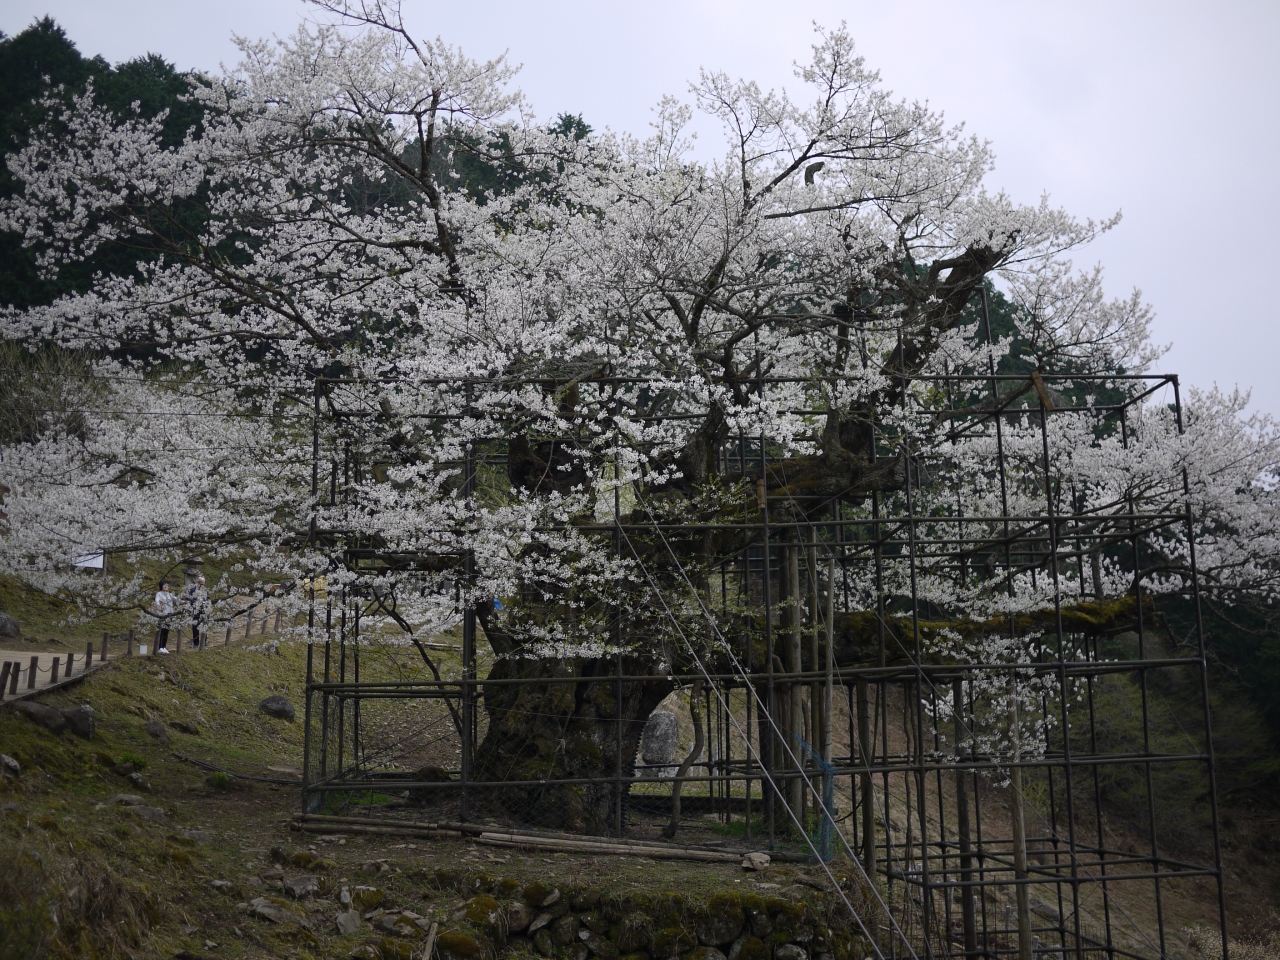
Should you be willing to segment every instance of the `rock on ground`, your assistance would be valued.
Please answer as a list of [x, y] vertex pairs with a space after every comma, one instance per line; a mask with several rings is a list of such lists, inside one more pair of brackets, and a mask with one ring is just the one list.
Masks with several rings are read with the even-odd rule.
[[678, 722], [674, 714], [667, 711], [659, 710], [653, 712], [648, 719], [643, 730], [641, 744], [641, 753], [645, 764], [672, 764], [676, 756], [678, 737]]
[[0, 612], [0, 637], [17, 639], [21, 637], [21, 631], [17, 620], [13, 616], [6, 612]]
[[294, 913], [281, 903], [274, 902], [272, 898], [258, 897], [249, 902], [249, 911], [252, 915], [278, 923], [293, 923], [308, 928], [312, 925], [308, 919]]
[[295, 709], [291, 702], [279, 695], [273, 695], [263, 699], [258, 706], [261, 710], [271, 716], [286, 720], [294, 720], [296, 715]]
[[38, 725], [53, 733], [59, 733], [66, 728], [66, 721], [61, 711], [43, 704], [32, 701], [18, 701], [13, 704], [13, 709]]
[[361, 917], [359, 912], [353, 909], [349, 909], [338, 914], [335, 919], [336, 927], [339, 935], [347, 935], [355, 933], [360, 929], [361, 923]]
[[161, 822], [165, 820], [165, 814], [163, 809], [158, 807], [143, 805], [133, 805], [125, 808], [132, 815], [157, 822]]
[[94, 712], [91, 706], [84, 704], [79, 707], [67, 709], [61, 711], [66, 724], [73, 734], [83, 739], [92, 739], [95, 731], [95, 723]]
[[304, 875], [285, 881], [283, 886], [284, 892], [294, 899], [300, 900], [305, 899], [310, 899], [319, 895], [320, 891], [320, 884], [317, 877], [310, 875]]
[[145, 803], [144, 798], [138, 795], [130, 794], [116, 794], [109, 797], [105, 802], [107, 805], [119, 804], [131, 806], [142, 805]]
[[153, 719], [147, 721], [144, 726], [145, 731], [153, 738], [163, 745], [168, 745], [170, 741], [167, 731], [162, 723], [158, 720]]

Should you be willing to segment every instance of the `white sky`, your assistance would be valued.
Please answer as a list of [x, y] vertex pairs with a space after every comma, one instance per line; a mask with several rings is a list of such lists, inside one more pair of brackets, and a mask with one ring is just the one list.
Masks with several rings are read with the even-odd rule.
[[[404, 0], [406, 20], [419, 35], [439, 34], [477, 59], [507, 51], [524, 68], [518, 81], [541, 117], [580, 112], [593, 127], [643, 131], [661, 94], [682, 94], [701, 66], [800, 92], [789, 65], [808, 58], [812, 21], [833, 25], [846, 19], [863, 55], [899, 96], [926, 101], [995, 146], [998, 166], [988, 185], [1031, 203], [1043, 192], [1074, 214], [1100, 219], [1122, 209], [1122, 225], [1078, 257], [1079, 266], [1103, 262], [1113, 295], [1139, 287], [1157, 312], [1156, 339], [1174, 346], [1159, 368], [1182, 375], [1184, 383], [1253, 389], [1254, 408], [1280, 414], [1280, 378], [1276, 369], [1280, 313], [1271, 281], [1279, 255], [1280, 185], [1275, 162], [1280, 132], [1280, 4], [1263, 0], [1120, 2], [1109, 0], [887, 3], [883, 0], [651, 0], [629, 3], [576, 0]], [[200, 3], [166, 0], [0, 0], [0, 29], [12, 35], [46, 12], [62, 24], [84, 55], [101, 54], [113, 63], [152, 51], [183, 67], [213, 68], [236, 59], [230, 36], [286, 35], [311, 10], [296, 0], [216, 0]]]

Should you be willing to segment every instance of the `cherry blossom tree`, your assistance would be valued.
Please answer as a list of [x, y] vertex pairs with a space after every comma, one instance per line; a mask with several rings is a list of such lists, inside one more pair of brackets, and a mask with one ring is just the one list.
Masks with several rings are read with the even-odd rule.
[[[328, 18], [281, 41], [242, 41], [239, 67], [191, 86], [203, 120], [177, 145], [162, 136], [164, 116], [117, 121], [93, 96], [48, 99], [49, 119], [8, 164], [22, 191], [3, 206], [3, 227], [20, 233], [50, 276], [109, 244], [138, 251], [131, 273], [99, 276], [90, 291], [2, 317], [5, 339], [75, 352], [93, 389], [75, 429], [58, 420], [0, 449], [5, 575], [94, 604], [136, 605], [145, 591], [136, 575], [93, 580], [68, 565], [70, 556], [103, 550], [121, 558], [222, 556], [253, 567], [263, 585], [326, 576], [331, 597], [377, 597], [409, 642], [474, 615], [496, 659], [492, 677], [545, 678], [544, 686], [487, 688], [488, 734], [476, 760], [483, 775], [593, 778], [630, 764], [644, 719], [672, 688], [665, 674], [692, 636], [708, 654], [758, 638], [745, 595], [707, 611], [714, 572], [744, 550], [764, 496], [777, 522], [814, 523], [840, 501], [857, 517], [928, 493], [938, 531], [964, 517], [1044, 511], [1104, 513], [1118, 529], [1131, 509], [1191, 506], [1205, 587], [1223, 592], [1273, 590], [1277, 519], [1270, 485], [1280, 441], [1270, 419], [1243, 417], [1244, 398], [1192, 393], [1185, 423], [1156, 401], [1137, 404], [1123, 430], [1101, 429], [1087, 407], [1048, 418], [975, 382], [944, 399], [938, 377], [986, 374], [1014, 344], [979, 323], [981, 295], [999, 288], [1013, 306], [1023, 356], [1084, 379], [1144, 371], [1158, 358], [1141, 298], [1107, 299], [1099, 270], [1075, 271], [1072, 253], [1111, 226], [988, 192], [992, 151], [924, 106], [896, 100], [856, 53], [846, 29], [819, 30], [810, 61], [795, 68], [802, 98], [703, 72], [686, 101], [663, 100], [647, 137], [608, 132], [576, 139], [537, 122], [504, 57], [478, 63], [440, 40], [415, 40], [394, 8], [373, 0], [321, 3]], [[918, 595], [943, 612], [930, 655], [1021, 658], [1035, 635], [990, 624], [1052, 609], [1056, 590], [1100, 601], [1142, 590], [1184, 590], [1189, 567], [1185, 532], [1169, 532], [1139, 571], [1099, 547], [1091, 564], [1047, 562], [1040, 575], [975, 570], [965, 581], [889, 558], [885, 583], [854, 570], [836, 654], [858, 660], [878, 597]], [[617, 800], [609, 783], [522, 796], [540, 817], [595, 830]], [[946, 411], [995, 403], [1012, 477], [1000, 502], [991, 429], [957, 435]], [[503, 191], [463, 190], [460, 158], [510, 172]], [[696, 111], [720, 125], [721, 153], [696, 153], [688, 130]], [[767, 435], [770, 463], [731, 457]], [[660, 534], [662, 524], [714, 522], [724, 530]], [[681, 599], [670, 614], [653, 602], [655, 586]], [[616, 668], [654, 679], [614, 685]], [[1056, 455], [1044, 465], [1045, 430]]]

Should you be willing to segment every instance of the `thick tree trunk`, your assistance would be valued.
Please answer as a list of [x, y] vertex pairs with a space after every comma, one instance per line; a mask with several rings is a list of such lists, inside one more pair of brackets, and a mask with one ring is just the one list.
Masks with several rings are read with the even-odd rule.
[[[500, 802], [508, 812], [531, 825], [601, 835], [616, 831], [618, 810], [625, 801], [643, 728], [650, 714], [673, 688], [663, 675], [650, 680], [618, 682], [618, 659], [520, 659], [508, 657], [497, 660], [489, 680], [525, 679], [529, 683], [484, 685], [484, 703], [489, 727], [475, 754], [475, 780], [493, 782], [528, 781], [528, 785], [496, 787], [482, 792]], [[620, 665], [625, 676], [647, 675], [651, 664], [625, 657]], [[584, 781], [568, 784], [549, 783], [557, 778]]]

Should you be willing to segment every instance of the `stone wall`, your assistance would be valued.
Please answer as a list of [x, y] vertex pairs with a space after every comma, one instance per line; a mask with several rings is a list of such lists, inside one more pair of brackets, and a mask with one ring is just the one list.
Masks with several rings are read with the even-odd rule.
[[[847, 960], [862, 960], [872, 953], [840, 897], [814, 889], [790, 896], [725, 889], [698, 898], [672, 890], [620, 897], [603, 895], [599, 890], [559, 888], [540, 883], [523, 884], [510, 878], [467, 877], [442, 869], [433, 875], [436, 887], [468, 898], [438, 934], [436, 960], [495, 960], [500, 957], [538, 956], [560, 960]], [[864, 900], [849, 877], [839, 879], [856, 907]]]

